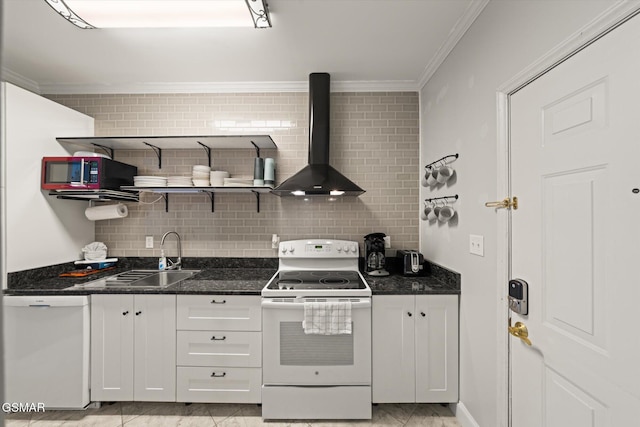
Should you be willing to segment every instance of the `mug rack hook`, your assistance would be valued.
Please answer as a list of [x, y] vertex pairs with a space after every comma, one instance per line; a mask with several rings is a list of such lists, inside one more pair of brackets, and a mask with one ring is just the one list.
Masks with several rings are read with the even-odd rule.
[[442, 200], [447, 201], [447, 199], [453, 199], [455, 200], [451, 201], [452, 203], [460, 197], [456, 194], [452, 196], [446, 196], [430, 198], [425, 199], [425, 202], [430, 202]]
[[442, 165], [446, 165], [446, 160], [450, 158], [456, 159], [459, 158], [459, 154], [457, 153], [454, 154], [445, 156], [440, 159], [437, 160], [426, 165], [425, 168], [426, 169], [441, 162], [444, 164]]

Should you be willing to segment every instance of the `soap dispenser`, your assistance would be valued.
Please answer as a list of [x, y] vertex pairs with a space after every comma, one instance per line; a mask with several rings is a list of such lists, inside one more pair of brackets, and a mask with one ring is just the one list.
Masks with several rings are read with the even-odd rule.
[[164, 252], [164, 250], [161, 250], [161, 255], [158, 262], [158, 269], [161, 270], [165, 270], [166, 268], [167, 263], [166, 258]]

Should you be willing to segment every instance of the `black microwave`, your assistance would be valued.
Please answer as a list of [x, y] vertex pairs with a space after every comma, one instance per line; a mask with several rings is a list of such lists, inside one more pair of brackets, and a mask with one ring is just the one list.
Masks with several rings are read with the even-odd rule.
[[43, 157], [42, 163], [41, 188], [47, 190], [97, 189], [120, 190], [120, 186], [133, 186], [133, 178], [137, 173], [137, 167], [102, 157], [85, 156], [87, 157]]

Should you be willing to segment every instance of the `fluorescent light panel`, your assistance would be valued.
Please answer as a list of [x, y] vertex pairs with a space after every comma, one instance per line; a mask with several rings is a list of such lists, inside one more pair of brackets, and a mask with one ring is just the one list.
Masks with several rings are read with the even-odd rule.
[[267, 5], [264, 0], [44, 0], [57, 12], [75, 25], [82, 28], [174, 28], [197, 27], [248, 27], [265, 28], [271, 26]]

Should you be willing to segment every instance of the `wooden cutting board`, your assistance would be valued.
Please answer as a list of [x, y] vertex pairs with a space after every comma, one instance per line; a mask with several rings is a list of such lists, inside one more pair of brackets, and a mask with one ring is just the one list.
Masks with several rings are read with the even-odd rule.
[[109, 267], [101, 269], [91, 269], [75, 270], [67, 272], [62, 273], [58, 276], [61, 277], [83, 277], [109, 270], [116, 268], [112, 266], [113, 267]]

